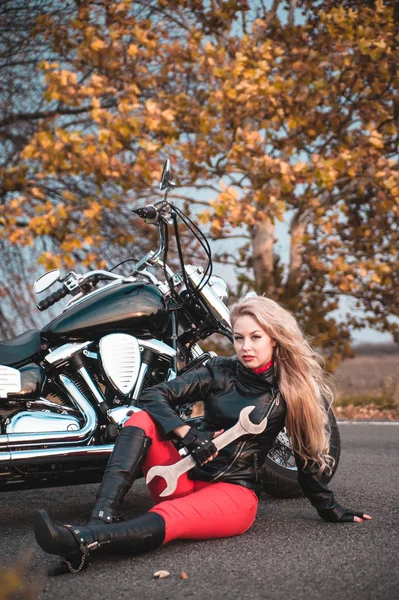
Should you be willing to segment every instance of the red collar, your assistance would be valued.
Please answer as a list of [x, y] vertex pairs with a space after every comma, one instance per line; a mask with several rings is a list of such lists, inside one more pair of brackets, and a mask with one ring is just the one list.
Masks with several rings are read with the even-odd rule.
[[260, 367], [251, 370], [256, 374], [260, 374], [263, 373], [272, 367], [274, 363], [273, 359], [272, 359], [264, 365]]

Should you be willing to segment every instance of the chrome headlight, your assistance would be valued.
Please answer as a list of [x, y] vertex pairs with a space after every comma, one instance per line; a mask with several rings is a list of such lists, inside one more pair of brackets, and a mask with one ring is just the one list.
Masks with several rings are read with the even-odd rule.
[[[221, 289], [225, 294], [227, 291], [227, 287], [224, 281], [220, 278], [215, 276], [210, 279], [218, 280], [211, 286], [209, 281], [201, 290], [200, 295], [207, 305], [214, 316], [219, 320], [223, 327], [230, 329], [231, 327], [229, 311], [222, 300], [217, 293], [217, 289]], [[195, 267], [192, 265], [187, 265], [185, 268], [187, 275], [194, 287], [198, 287], [203, 277], [203, 269], [200, 267]], [[219, 280], [224, 284], [224, 288], [219, 284]]]
[[227, 285], [223, 279], [221, 277], [217, 276], [212, 276], [209, 281], [209, 285], [213, 291], [223, 302], [228, 299], [228, 289]]

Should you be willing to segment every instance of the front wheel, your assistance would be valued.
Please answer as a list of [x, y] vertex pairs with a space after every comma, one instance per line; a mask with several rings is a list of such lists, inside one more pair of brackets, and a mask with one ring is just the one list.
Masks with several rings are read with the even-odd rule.
[[[304, 495], [297, 481], [297, 469], [289, 437], [284, 429], [277, 437], [274, 445], [267, 456], [260, 470], [260, 480], [264, 491], [271, 495], [283, 498], [295, 498]], [[341, 447], [340, 436], [337, 423], [334, 415], [331, 410], [329, 413], [329, 419], [331, 430], [330, 455], [334, 458], [334, 464], [331, 472], [328, 477], [329, 482], [334, 475], [339, 463]]]

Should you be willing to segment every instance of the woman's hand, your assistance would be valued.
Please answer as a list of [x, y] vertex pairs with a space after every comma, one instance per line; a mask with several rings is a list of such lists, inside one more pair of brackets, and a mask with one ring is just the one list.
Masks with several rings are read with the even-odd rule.
[[217, 456], [218, 452], [216, 447], [211, 440], [224, 430], [214, 433], [206, 431], [199, 431], [191, 428], [188, 432], [181, 440], [195, 460], [197, 465], [201, 466], [212, 460]]
[[365, 520], [371, 520], [372, 518], [371, 516], [366, 514], [362, 512], [355, 511], [350, 509], [346, 509], [344, 513], [337, 522], [362, 522]]
[[[213, 433], [212, 439], [216, 438], [224, 432], [224, 429], [222, 429], [218, 431]], [[218, 455], [218, 451], [214, 454], [208, 459], [203, 463], [201, 464], [205, 464], [208, 462], [212, 461]]]
[[[357, 522], [361, 523], [365, 520], [371, 520], [372, 518], [371, 516], [360, 511], [355, 511], [351, 509], [345, 509], [345, 511], [338, 520], [335, 517], [335, 523], [336, 522], [342, 523], [349, 522]], [[334, 519], [330, 519], [333, 521]]]
[[317, 509], [320, 516], [325, 520], [329, 522], [340, 523], [349, 523], [358, 522], [360, 523], [366, 520], [372, 520], [372, 517], [369, 515], [360, 511], [356, 511], [351, 509], [347, 509], [343, 507], [339, 504], [335, 503], [334, 507], [330, 509]]
[[372, 518], [371, 516], [366, 514], [362, 514], [362, 516], [354, 516], [353, 519], [354, 522], [362, 522], [365, 520], [372, 520]]

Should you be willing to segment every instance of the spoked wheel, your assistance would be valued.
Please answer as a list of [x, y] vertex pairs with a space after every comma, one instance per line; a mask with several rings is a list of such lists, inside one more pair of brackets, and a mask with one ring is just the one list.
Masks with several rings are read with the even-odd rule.
[[[278, 434], [273, 447], [267, 456], [260, 470], [260, 476], [262, 487], [268, 494], [283, 498], [295, 498], [304, 495], [297, 481], [297, 468], [289, 437], [285, 429]], [[331, 472], [327, 478], [329, 482], [334, 475], [339, 464], [341, 446], [338, 426], [334, 414], [330, 410], [329, 417], [331, 432], [330, 454], [334, 459], [334, 465]]]

